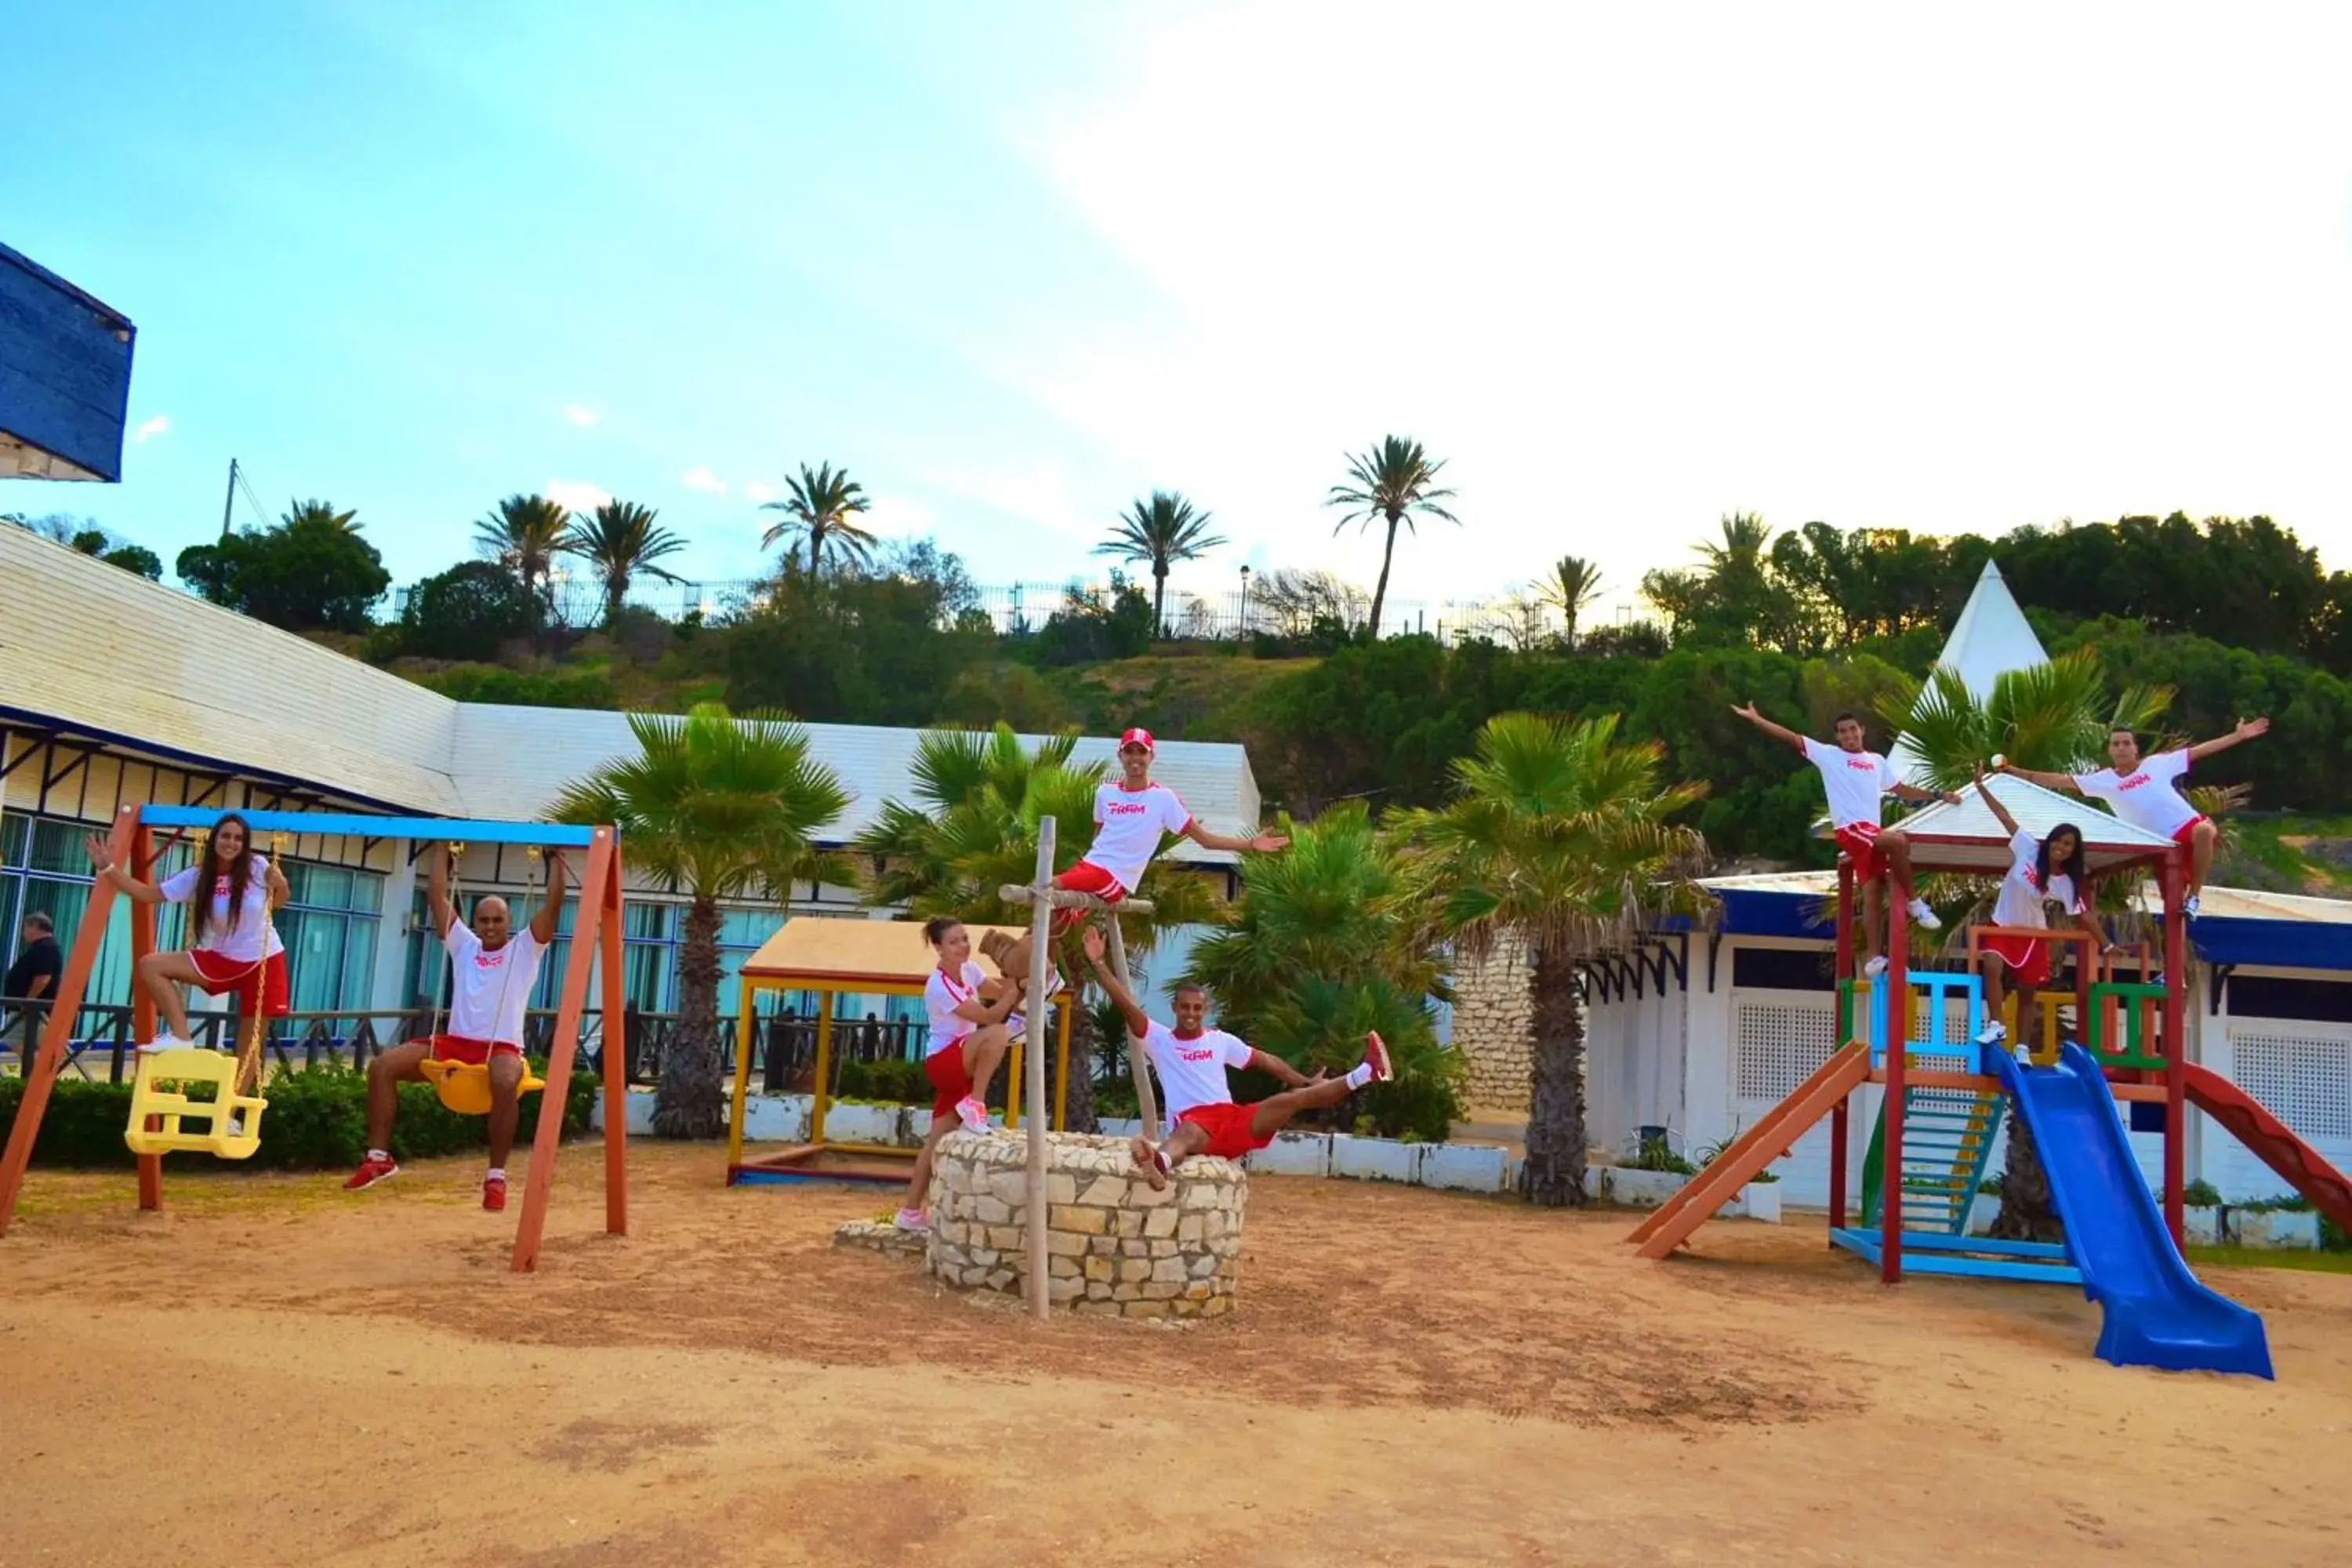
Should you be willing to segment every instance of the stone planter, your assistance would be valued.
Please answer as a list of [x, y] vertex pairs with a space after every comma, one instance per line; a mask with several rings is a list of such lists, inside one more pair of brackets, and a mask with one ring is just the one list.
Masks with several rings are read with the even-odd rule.
[[[1612, 1202], [1633, 1207], [1650, 1208], [1661, 1205], [1691, 1179], [1675, 1173], [1588, 1164], [1585, 1175], [1586, 1192], [1597, 1201]], [[1778, 1183], [1750, 1183], [1717, 1210], [1717, 1217], [1748, 1217], [1772, 1224], [1780, 1224], [1781, 1207]]]
[[[1047, 1241], [1050, 1299], [1079, 1312], [1141, 1319], [1211, 1317], [1231, 1310], [1236, 1292], [1247, 1177], [1232, 1161], [1197, 1157], [1182, 1163], [1158, 1192], [1135, 1170], [1123, 1139], [1054, 1133], [1048, 1140]], [[929, 1199], [932, 1230], [924, 1258], [927, 1271], [949, 1285], [1022, 1297], [1026, 1273], [1026, 1133], [957, 1131], [940, 1145]]]

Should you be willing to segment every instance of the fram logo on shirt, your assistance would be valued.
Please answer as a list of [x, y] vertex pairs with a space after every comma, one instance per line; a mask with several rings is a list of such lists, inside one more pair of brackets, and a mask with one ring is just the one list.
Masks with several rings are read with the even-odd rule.
[[2130, 791], [2143, 786], [2153, 782], [2146, 772], [2139, 772], [2126, 778], [2118, 779], [2116, 787], [2118, 792]]
[[478, 969], [486, 970], [499, 967], [503, 964], [505, 955], [504, 952], [478, 952], [474, 962]]
[[1845, 763], [1848, 768], [1875, 773], [1878, 765], [1876, 760], [1849, 755]]
[[1215, 1053], [1209, 1048], [1190, 1049], [1180, 1047], [1177, 1053], [1181, 1059], [1190, 1062], [1207, 1062], [1214, 1059]]
[[1144, 804], [1118, 801], [1112, 801], [1106, 805], [1106, 814], [1114, 816], [1139, 815], [1146, 813], [1149, 808]]

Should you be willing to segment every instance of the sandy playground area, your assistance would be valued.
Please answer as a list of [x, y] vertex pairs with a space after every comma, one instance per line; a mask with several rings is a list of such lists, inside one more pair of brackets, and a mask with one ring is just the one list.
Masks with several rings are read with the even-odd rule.
[[0, 1564], [1194, 1564], [2059, 1563], [2352, 1563], [2352, 1276], [2230, 1269], [2217, 1282], [2267, 1316], [2278, 1383], [2117, 1370], [2091, 1359], [2097, 1313], [2068, 1291], [1927, 1280], [1889, 1292], [1824, 1247], [1819, 1226], [1712, 1226], [1693, 1255], [1656, 1266], [1626, 1257], [1623, 1215], [1568, 1215], [1425, 1190], [1277, 1178], [1254, 1180], [1240, 1311], [1191, 1330], [1065, 1319], [1046, 1329], [938, 1293], [912, 1267], [830, 1244], [835, 1223], [880, 1209], [881, 1198], [842, 1189], [721, 1189], [716, 1149], [636, 1148], [633, 1237], [601, 1236], [594, 1151], [569, 1151], [539, 1275], [503, 1271], [512, 1220], [480, 1214], [468, 1163], [423, 1164], [375, 1193], [348, 1198], [331, 1176], [177, 1177], [166, 1215], [138, 1216], [126, 1178], [35, 1173], [18, 1226], [0, 1246]]

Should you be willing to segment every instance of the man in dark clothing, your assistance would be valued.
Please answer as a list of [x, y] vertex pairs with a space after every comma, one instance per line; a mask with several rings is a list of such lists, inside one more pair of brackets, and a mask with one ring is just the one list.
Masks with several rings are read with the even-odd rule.
[[37, 1046], [40, 1026], [47, 1016], [47, 1006], [11, 1005], [25, 1003], [46, 1003], [56, 994], [64, 969], [63, 954], [48, 916], [37, 912], [27, 916], [22, 925], [19, 954], [0, 985], [0, 1042], [16, 1039], [22, 1062], [28, 1065]]

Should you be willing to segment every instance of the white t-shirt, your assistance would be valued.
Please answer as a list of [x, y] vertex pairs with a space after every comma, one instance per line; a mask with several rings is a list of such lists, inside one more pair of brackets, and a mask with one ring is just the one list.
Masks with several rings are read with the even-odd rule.
[[2174, 781], [2186, 775], [2190, 766], [2187, 750], [2179, 749], [2144, 757], [2134, 773], [2120, 776], [2113, 767], [2074, 776], [2076, 786], [2084, 795], [2108, 803], [2118, 817], [2131, 825], [2169, 838], [2200, 815], [2172, 786]]
[[1171, 1127], [1183, 1110], [1201, 1105], [1230, 1103], [1232, 1098], [1224, 1069], [1245, 1067], [1253, 1058], [1252, 1047], [1229, 1033], [1211, 1028], [1191, 1038], [1181, 1037], [1163, 1023], [1153, 1020], [1142, 1041], [1163, 1089], [1163, 1113]]
[[1898, 780], [1885, 756], [1872, 752], [1851, 752], [1809, 737], [1801, 737], [1804, 756], [1822, 774], [1833, 826], [1841, 828], [1860, 823], [1875, 827], [1882, 822], [1880, 797], [1893, 791]]
[[[252, 857], [250, 873], [237, 920], [232, 927], [229, 918], [230, 879], [225, 874], [215, 877], [209, 910], [198, 948], [235, 960], [254, 963], [284, 951], [268, 916], [268, 858], [257, 854]], [[158, 888], [166, 902], [189, 902], [200, 875], [200, 866], [190, 866], [164, 880]]]
[[929, 1021], [930, 1037], [927, 1057], [957, 1047], [978, 1026], [955, 1012], [957, 1005], [974, 997], [985, 976], [978, 963], [968, 961], [961, 966], [961, 979], [952, 979], [935, 965], [927, 979], [924, 994]]
[[1105, 782], [1097, 787], [1095, 799], [1096, 837], [1083, 859], [1111, 874], [1131, 894], [1167, 834], [1181, 833], [1193, 818], [1174, 791], [1154, 782], [1139, 791], [1129, 791], [1118, 782]]
[[460, 1038], [522, 1047], [524, 1016], [546, 948], [526, 925], [514, 930], [502, 946], [490, 952], [462, 920], [454, 920], [445, 939], [454, 976], [447, 1032]]
[[2011, 838], [2012, 864], [2002, 882], [1994, 907], [1994, 924], [2006, 927], [2047, 928], [2044, 902], [2055, 901], [2070, 913], [2079, 913], [2081, 907], [2071, 877], [2053, 872], [2051, 888], [2043, 889], [2036, 881], [2041, 843], [2032, 833], [2021, 828]]

